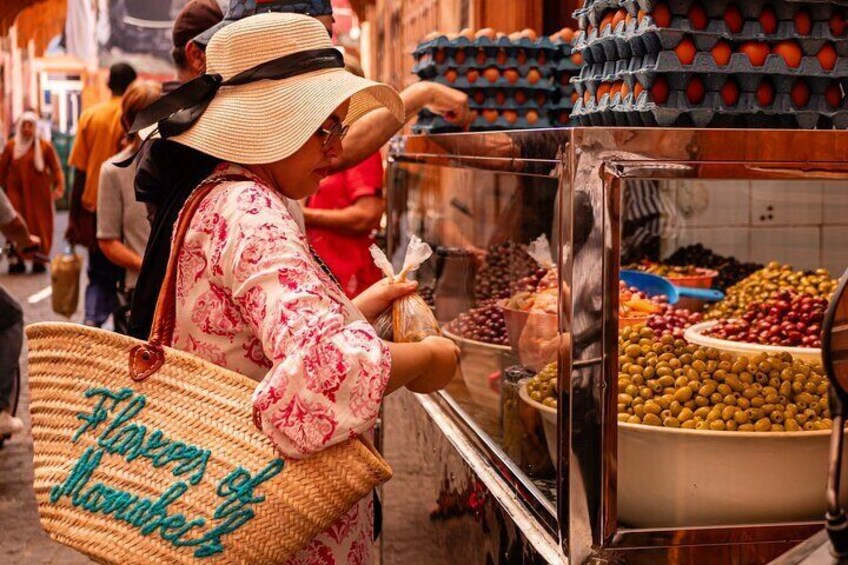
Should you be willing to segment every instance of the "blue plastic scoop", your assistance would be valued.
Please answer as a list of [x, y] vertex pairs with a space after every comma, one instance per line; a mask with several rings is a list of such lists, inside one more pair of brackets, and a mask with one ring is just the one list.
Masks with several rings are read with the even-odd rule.
[[724, 299], [724, 293], [718, 290], [686, 287], [677, 287], [673, 285], [665, 278], [658, 275], [632, 270], [620, 270], [620, 278], [624, 283], [641, 291], [649, 296], [662, 295], [667, 296], [669, 304], [675, 304], [683, 297], [696, 299], [711, 302], [715, 302]]

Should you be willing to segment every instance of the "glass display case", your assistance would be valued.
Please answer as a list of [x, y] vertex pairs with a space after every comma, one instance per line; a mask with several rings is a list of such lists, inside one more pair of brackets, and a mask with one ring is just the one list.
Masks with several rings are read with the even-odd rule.
[[[515, 498], [526, 513], [518, 529], [535, 528], [560, 548], [559, 559], [581, 564], [596, 559], [651, 563], [765, 563], [821, 528], [830, 424], [826, 382], [819, 367], [818, 333], [821, 311], [848, 263], [848, 136], [843, 132], [628, 129], [578, 129], [397, 138], [390, 151], [388, 248], [398, 262], [412, 233], [430, 243], [436, 253], [417, 274], [420, 290], [448, 336], [462, 350], [461, 370], [444, 392], [425, 398], [430, 434], [438, 434], [442, 417], [470, 440], [450, 444], [479, 475], [480, 460], [505, 487], [499, 496]], [[510, 561], [504, 552], [494, 562]], [[544, 545], [537, 534], [530, 544]]]

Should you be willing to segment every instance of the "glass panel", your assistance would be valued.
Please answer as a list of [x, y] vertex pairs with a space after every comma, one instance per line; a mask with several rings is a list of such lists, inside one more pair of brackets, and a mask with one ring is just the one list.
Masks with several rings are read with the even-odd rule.
[[[619, 328], [617, 513], [621, 527], [653, 528], [770, 523], [818, 520], [824, 515], [830, 420], [826, 382], [819, 364], [820, 323], [826, 303], [848, 261], [848, 184], [805, 180], [633, 180], [623, 184], [621, 260], [623, 285], [620, 294]], [[661, 276], [651, 281], [637, 277], [641, 271]], [[722, 300], [703, 291], [722, 291]]]
[[[545, 397], [555, 395], [557, 340], [557, 309], [556, 245], [553, 241], [559, 179], [518, 175], [471, 169], [394, 163], [390, 172], [388, 245], [394, 265], [400, 266], [410, 236], [415, 233], [434, 248], [434, 255], [415, 275], [420, 282], [419, 290], [433, 310], [446, 336], [458, 343], [462, 354], [460, 373], [445, 391], [462, 413], [521, 478], [535, 482], [537, 496], [547, 499], [543, 504], [554, 513], [556, 468], [550, 455], [556, 456], [556, 410], [551, 408], [546, 421], [519, 396], [523, 381], [545, 368], [553, 380], [545, 380], [544, 387], [532, 387]], [[542, 235], [552, 250], [541, 264], [528, 253], [531, 245]]]

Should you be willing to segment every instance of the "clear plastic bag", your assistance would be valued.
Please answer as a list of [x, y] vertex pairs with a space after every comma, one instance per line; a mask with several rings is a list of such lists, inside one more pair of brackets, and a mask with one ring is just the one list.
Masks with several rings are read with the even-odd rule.
[[[373, 324], [380, 338], [399, 343], [421, 341], [427, 337], [441, 335], [438, 323], [431, 309], [417, 293], [413, 293], [394, 301], [392, 307], [379, 317]], [[402, 271], [396, 275], [390, 262], [383, 252], [376, 245], [372, 245], [370, 250], [375, 263], [389, 279], [390, 284], [406, 281], [409, 273], [414, 271], [432, 255], [432, 248], [414, 235], [408, 246]]]

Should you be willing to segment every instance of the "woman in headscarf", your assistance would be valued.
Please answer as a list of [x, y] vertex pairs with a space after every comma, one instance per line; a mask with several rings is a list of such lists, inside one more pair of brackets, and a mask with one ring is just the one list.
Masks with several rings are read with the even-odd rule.
[[[0, 159], [0, 182], [13, 206], [27, 223], [31, 232], [41, 240], [40, 255], [48, 256], [52, 245], [54, 214], [54, 201], [62, 197], [64, 190], [64, 177], [59, 160], [52, 145], [40, 137], [37, 126], [38, 118], [34, 112], [25, 112], [19, 120], [15, 136], [7, 145]], [[9, 265], [9, 274], [26, 272], [22, 256], [16, 255]], [[33, 261], [32, 272], [37, 273], [46, 271], [46, 264], [36, 257]]]

